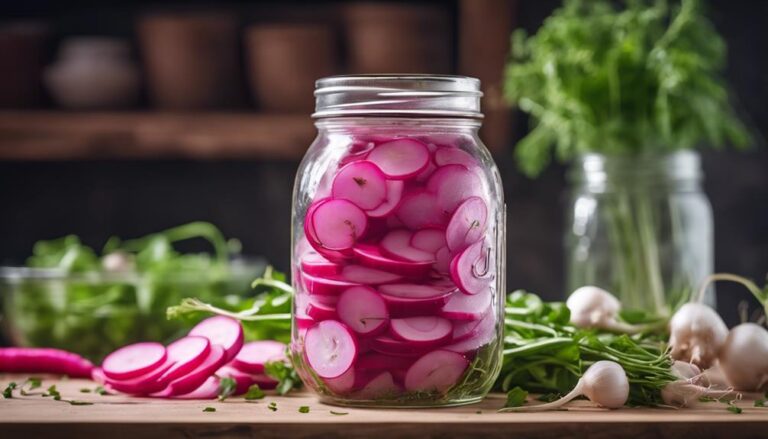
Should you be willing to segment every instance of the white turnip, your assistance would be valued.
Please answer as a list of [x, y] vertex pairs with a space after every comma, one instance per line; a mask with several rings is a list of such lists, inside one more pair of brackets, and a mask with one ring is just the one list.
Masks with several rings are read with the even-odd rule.
[[669, 323], [671, 355], [673, 359], [692, 363], [703, 369], [709, 368], [717, 358], [720, 350], [728, 334], [727, 327], [719, 315], [710, 307], [701, 303], [686, 303], [673, 316]]
[[637, 333], [649, 328], [644, 325], [632, 325], [619, 321], [619, 313], [621, 309], [621, 305], [618, 299], [606, 290], [593, 286], [584, 286], [575, 290], [568, 298], [566, 304], [571, 314], [570, 320], [573, 325], [580, 328], [590, 328], [629, 333]]
[[722, 371], [728, 381], [735, 389], [745, 391], [763, 391], [768, 389], [768, 330], [754, 323], [743, 323], [731, 329], [720, 352], [719, 360]]

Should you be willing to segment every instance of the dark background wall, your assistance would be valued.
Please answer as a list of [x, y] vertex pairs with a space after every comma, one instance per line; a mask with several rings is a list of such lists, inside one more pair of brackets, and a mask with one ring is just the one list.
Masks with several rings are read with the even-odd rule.
[[[133, 237], [196, 219], [210, 221], [221, 227], [227, 236], [241, 238], [246, 254], [263, 255], [284, 271], [289, 263], [290, 198], [296, 163], [253, 161], [88, 161], [84, 162], [0, 162], [0, 263], [22, 263], [36, 240], [74, 233], [98, 249], [111, 234]], [[717, 270], [743, 274], [761, 282], [768, 272], [768, 153], [763, 140], [768, 126], [766, 58], [768, 51], [768, 1], [714, 0], [708, 2], [713, 20], [729, 44], [729, 64], [727, 75], [735, 90], [734, 100], [756, 135], [759, 145], [749, 152], [704, 152], [705, 188], [715, 209]], [[506, 186], [510, 223], [508, 230], [508, 287], [525, 288], [552, 299], [564, 296], [561, 240], [564, 208], [564, 166], [553, 166], [540, 178], [532, 181], [518, 174], [510, 152], [496, 156]], [[43, 0], [0, 5], [0, 13], [4, 18], [45, 15], [61, 16], [70, 31], [79, 33], [128, 32], [131, 26], [119, 18], [128, 3], [116, 9], [88, 2], [62, 3]], [[533, 32], [559, 2], [522, 0], [519, 4], [517, 23]], [[749, 296], [733, 286], [719, 287], [720, 310], [729, 322], [737, 321], [736, 304]], [[517, 138], [524, 134], [525, 120], [519, 119]], [[445, 1], [446, 7], [454, 8], [453, 2]]]

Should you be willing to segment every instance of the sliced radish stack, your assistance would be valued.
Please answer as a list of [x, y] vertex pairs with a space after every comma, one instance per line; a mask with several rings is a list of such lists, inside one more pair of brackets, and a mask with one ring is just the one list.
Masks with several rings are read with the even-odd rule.
[[362, 399], [378, 399], [395, 397], [401, 393], [402, 393], [402, 389], [394, 381], [392, 374], [389, 372], [381, 372], [364, 385], [356, 394], [357, 398]]
[[380, 144], [373, 149], [367, 156], [367, 160], [374, 162], [389, 179], [402, 180], [415, 176], [425, 168], [427, 167], [430, 159], [430, 153], [427, 147], [423, 143], [410, 139], [398, 139], [392, 141]]
[[390, 231], [381, 241], [380, 245], [383, 253], [389, 256], [402, 259], [411, 262], [415, 262], [434, 263], [435, 259], [434, 254], [427, 251], [421, 250], [411, 246], [412, 233], [409, 230], [400, 229]]
[[361, 336], [372, 336], [380, 333], [386, 329], [389, 321], [389, 315], [386, 302], [376, 291], [368, 287], [353, 287], [346, 290], [340, 297], [337, 306], [337, 312], [340, 320]]
[[[219, 377], [214, 375], [207, 378], [199, 387], [188, 393], [176, 395], [172, 398], [179, 399], [213, 399], [217, 397], [219, 393], [220, 381], [221, 381]], [[237, 383], [237, 379], [233, 378], [236, 381]]]
[[452, 339], [453, 326], [448, 320], [440, 317], [428, 316], [392, 319], [390, 323], [390, 333], [393, 337], [419, 346], [428, 347], [436, 347]]
[[237, 356], [230, 362], [231, 366], [241, 371], [251, 374], [260, 374], [264, 373], [266, 363], [272, 361], [283, 361], [287, 360], [286, 353], [287, 346], [283, 343], [269, 340], [263, 340], [261, 341], [255, 341], [244, 344]]
[[405, 386], [408, 391], [422, 391], [426, 392], [435, 391], [442, 393], [448, 390], [456, 384], [467, 368], [469, 364], [468, 360], [462, 355], [454, 352], [443, 350], [438, 350], [429, 353], [423, 356], [414, 363], [409, 369], [405, 378]]
[[199, 387], [217, 370], [226, 363], [226, 351], [220, 344], [214, 344], [211, 349], [208, 355], [200, 365], [185, 375], [171, 382], [161, 391], [150, 395], [157, 397], [171, 397], [192, 392]]
[[159, 379], [162, 381], [172, 381], [190, 372], [202, 363], [209, 354], [211, 343], [207, 338], [199, 336], [186, 336], [168, 345], [167, 350], [167, 358], [175, 364]]
[[336, 263], [330, 261], [315, 251], [308, 251], [302, 255], [300, 259], [301, 269], [304, 273], [315, 276], [333, 276], [338, 274], [342, 271], [342, 266]]
[[116, 380], [124, 380], [139, 377], [153, 371], [165, 363], [167, 356], [166, 349], [162, 344], [151, 342], [142, 342], [133, 344], [123, 347], [108, 355], [104, 360], [102, 364], [102, 369], [104, 373], [108, 378]]
[[452, 259], [452, 255], [450, 251], [447, 246], [438, 250], [435, 254], [436, 262], [435, 260], [434, 268], [438, 273], [445, 274], [450, 274], [450, 266]]
[[390, 312], [393, 316], [407, 316], [436, 314], [446, 304], [451, 292], [445, 289], [429, 285], [411, 284], [392, 284], [379, 286], [379, 291], [388, 305]]
[[458, 337], [462, 340], [444, 347], [442, 349], [464, 354], [470, 354], [483, 346], [493, 341], [496, 336], [496, 319], [492, 312], [488, 312], [483, 318], [479, 320], [477, 325], [469, 329], [469, 333]]
[[445, 234], [448, 248], [453, 252], [457, 252], [482, 239], [486, 231], [487, 219], [487, 208], [485, 202], [479, 197], [470, 197], [462, 202], [457, 208], [448, 224]]
[[408, 357], [386, 355], [376, 352], [372, 352], [360, 356], [357, 362], [357, 367], [363, 370], [400, 370], [409, 368], [414, 360]]
[[332, 320], [326, 320], [319, 323], [308, 330], [305, 339], [306, 358], [310, 366], [320, 378], [335, 378], [340, 376], [352, 366], [357, 355], [357, 340], [345, 324]]
[[314, 276], [304, 273], [301, 277], [309, 293], [313, 295], [338, 295], [344, 290], [350, 287], [360, 285], [357, 283], [339, 278], [333, 277], [322, 277]]
[[359, 265], [347, 265], [342, 269], [341, 278], [353, 283], [368, 285], [375, 285], [398, 282], [403, 280], [403, 277], [400, 275], [372, 268]]
[[492, 280], [491, 274], [493, 270], [490, 266], [490, 261], [487, 255], [487, 248], [481, 240], [464, 250], [453, 258], [450, 265], [450, 274], [453, 281], [463, 293], [471, 295], [478, 294], [487, 289]]
[[383, 335], [377, 337], [372, 340], [372, 347], [374, 351], [391, 356], [404, 356], [409, 357], [421, 355], [430, 350], [429, 346], [424, 346], [416, 343], [395, 339], [387, 335]]
[[353, 390], [355, 386], [357, 373], [354, 367], [350, 367], [346, 372], [339, 376], [334, 378], [328, 378], [324, 379], [325, 385], [333, 392], [337, 394], [343, 395]]
[[397, 209], [401, 201], [404, 188], [404, 184], [403, 181], [395, 180], [388, 180], [386, 183], [386, 200], [375, 209], [369, 210], [365, 213], [372, 218], [381, 218], [389, 215]]
[[105, 382], [113, 389], [120, 392], [136, 395], [148, 395], [163, 389], [169, 384], [170, 380], [166, 378], [162, 379], [163, 377], [174, 364], [172, 361], [166, 361], [154, 369], [142, 375], [128, 379], [118, 380], [112, 379], [105, 375]]
[[244, 336], [242, 327], [240, 323], [232, 318], [221, 316], [216, 316], [204, 320], [191, 329], [188, 335], [193, 336], [201, 336], [207, 338], [212, 345], [217, 345], [223, 348], [225, 353], [224, 363], [226, 363], [232, 360], [238, 353], [243, 346]]
[[338, 172], [334, 178], [332, 186], [332, 196], [337, 199], [344, 199], [353, 203], [362, 210], [374, 210], [387, 200], [386, 178], [382, 172], [374, 163], [367, 161], [358, 161], [346, 165]]
[[310, 302], [307, 306], [306, 311], [307, 315], [312, 319], [311, 322], [327, 320], [332, 320], [337, 319], [337, 314], [335, 309], [333, 306], [317, 303]]
[[420, 262], [410, 262], [391, 258], [382, 254], [380, 248], [376, 246], [368, 244], [358, 244], [353, 250], [358, 261], [363, 265], [374, 268], [411, 277], [422, 277], [428, 274], [432, 267], [432, 263], [428, 261]]

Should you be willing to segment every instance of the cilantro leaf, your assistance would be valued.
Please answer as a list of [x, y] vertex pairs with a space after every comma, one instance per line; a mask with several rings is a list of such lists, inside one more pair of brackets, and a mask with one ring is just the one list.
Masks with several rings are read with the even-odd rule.
[[7, 399], [13, 398], [12, 391], [17, 388], [17, 383], [13, 382], [10, 382], [3, 391], [3, 394], [2, 392], [4, 398]]
[[298, 410], [299, 413], [309, 413], [310, 411], [310, 407], [308, 406], [300, 406]]
[[261, 390], [258, 384], [252, 384], [244, 396], [245, 400], [256, 400], [265, 398], [265, 393]]
[[519, 387], [515, 387], [508, 392], [506, 402], [503, 408], [514, 407], [519, 407], [525, 404], [528, 392]]

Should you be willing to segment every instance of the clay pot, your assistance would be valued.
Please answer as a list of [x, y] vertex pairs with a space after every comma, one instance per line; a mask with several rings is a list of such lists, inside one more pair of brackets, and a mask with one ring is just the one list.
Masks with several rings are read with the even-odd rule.
[[0, 27], [0, 107], [13, 108], [20, 108], [31, 107], [41, 104], [43, 95], [42, 77], [45, 61], [48, 32], [44, 24], [28, 22], [11, 24]]
[[191, 110], [237, 106], [241, 102], [240, 71], [238, 52], [238, 23], [234, 16], [226, 14], [154, 14], [142, 18], [137, 26], [146, 70], [150, 100], [159, 108]]
[[138, 69], [131, 59], [128, 43], [118, 39], [93, 37], [81, 37], [67, 40], [62, 44], [57, 61], [45, 71], [45, 81], [52, 96], [61, 107], [73, 109], [101, 109], [124, 108], [136, 103], [139, 92], [139, 74]]
[[314, 107], [313, 91], [316, 79], [337, 73], [338, 57], [336, 38], [332, 28], [328, 26], [307, 24], [255, 25], [245, 31], [245, 45], [248, 79], [254, 100], [259, 108], [267, 111], [286, 112], [311, 112]]
[[346, 6], [345, 15], [350, 70], [355, 73], [451, 73], [451, 37], [448, 14], [440, 8], [432, 6], [378, 3], [363, 3]]

